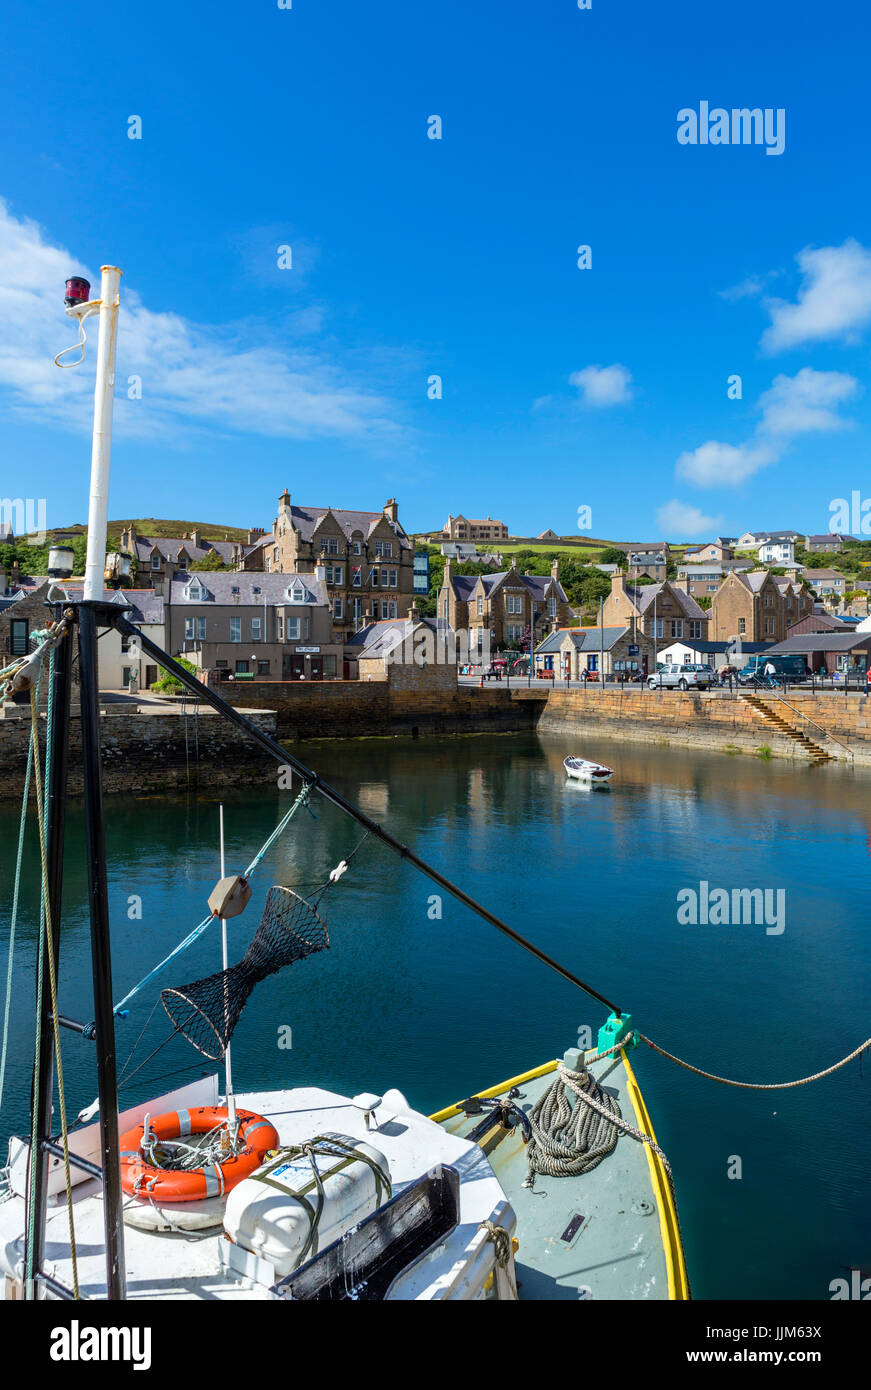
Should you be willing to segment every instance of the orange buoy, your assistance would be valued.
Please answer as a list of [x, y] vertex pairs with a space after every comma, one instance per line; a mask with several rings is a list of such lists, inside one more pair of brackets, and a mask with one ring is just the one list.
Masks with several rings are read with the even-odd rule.
[[[175, 1202], [193, 1201], [224, 1194], [260, 1166], [267, 1151], [279, 1146], [278, 1134], [272, 1124], [260, 1115], [240, 1109], [236, 1112], [238, 1123], [238, 1135], [243, 1144], [242, 1149], [222, 1162], [185, 1170], [167, 1170], [148, 1163], [140, 1150], [146, 1126], [143, 1122], [127, 1132], [120, 1139], [121, 1180], [124, 1191], [133, 1196]], [[150, 1131], [160, 1141], [183, 1140], [186, 1136], [206, 1133], [227, 1122], [228, 1112], [225, 1107], [200, 1107], [195, 1109], [170, 1112], [148, 1121]]]

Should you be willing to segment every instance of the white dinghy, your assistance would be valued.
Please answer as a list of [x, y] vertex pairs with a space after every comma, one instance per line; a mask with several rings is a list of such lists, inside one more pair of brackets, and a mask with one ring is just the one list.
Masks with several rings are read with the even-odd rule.
[[613, 775], [613, 769], [601, 764], [570, 755], [564, 761], [564, 765], [567, 776], [575, 780], [597, 784], [607, 783]]

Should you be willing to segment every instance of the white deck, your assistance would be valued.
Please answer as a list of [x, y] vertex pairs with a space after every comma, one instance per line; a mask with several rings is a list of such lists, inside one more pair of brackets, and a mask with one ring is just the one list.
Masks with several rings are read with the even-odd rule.
[[[460, 1224], [442, 1244], [400, 1278], [392, 1296], [404, 1299], [444, 1297], [455, 1282], [470, 1243], [482, 1244], [478, 1224], [497, 1213], [500, 1223], [513, 1233], [514, 1213], [505, 1210], [505, 1193], [480, 1149], [410, 1109], [399, 1091], [387, 1092], [377, 1113], [382, 1119], [367, 1132], [363, 1113], [345, 1097], [317, 1088], [300, 1088], [286, 1091], [244, 1093], [237, 1097], [239, 1106], [267, 1117], [276, 1128], [282, 1145], [299, 1143], [329, 1130], [373, 1142], [389, 1161], [394, 1194], [439, 1164], [454, 1166], [461, 1175]], [[222, 1274], [218, 1255], [222, 1230], [200, 1236], [143, 1232], [124, 1225], [128, 1298], [151, 1300], [178, 1299], [260, 1300], [271, 1297], [264, 1286], [246, 1287]], [[73, 1189], [80, 1293], [98, 1300], [106, 1295], [102, 1194], [97, 1181], [86, 1181]], [[0, 1272], [18, 1277], [23, 1273], [24, 1201], [18, 1196], [0, 1204]], [[62, 1192], [57, 1205], [49, 1206], [44, 1271], [68, 1286], [72, 1280], [66, 1201]]]

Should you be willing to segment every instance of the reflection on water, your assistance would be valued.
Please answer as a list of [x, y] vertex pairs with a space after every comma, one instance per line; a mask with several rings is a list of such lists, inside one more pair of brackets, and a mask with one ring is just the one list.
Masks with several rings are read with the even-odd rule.
[[[637, 1025], [666, 1048], [708, 1069], [750, 1080], [784, 1080], [815, 1071], [850, 1051], [867, 1033], [871, 956], [867, 928], [871, 773], [603, 740], [524, 735], [461, 739], [356, 741], [299, 747], [299, 753], [373, 817], [583, 978], [633, 1012]], [[422, 1108], [434, 1108], [562, 1052], [583, 1024], [597, 1029], [603, 1011], [449, 897], [434, 902], [435, 886], [370, 839], [329, 899], [331, 949], [259, 984], [234, 1038], [234, 1071], [242, 1087], [321, 1083], [349, 1093], [398, 1086]], [[696, 1296], [828, 1298], [829, 1281], [867, 1257], [871, 1234], [865, 1191], [870, 1101], [857, 1064], [814, 1086], [775, 1094], [714, 1087], [643, 1049], [634, 1059], [660, 1140], [674, 1167]], [[217, 877], [217, 793], [108, 799], [108, 861], [116, 999], [204, 916], [206, 898]], [[248, 912], [230, 923], [232, 958], [241, 956], [256, 926], [270, 882], [304, 887], [321, 881], [360, 838], [354, 822], [316, 798], [261, 866]], [[682, 927], [677, 920], [677, 893], [704, 880], [712, 885], [786, 890], [786, 930], [778, 937], [755, 925]], [[74, 805], [69, 822], [61, 1001], [65, 1014], [91, 1017], [82, 812]], [[27, 1126], [36, 922], [32, 912], [20, 922], [10, 1072], [0, 1134]], [[279, 791], [269, 766], [260, 787], [225, 794], [228, 872], [245, 867], [295, 793]], [[124, 1095], [131, 1103], [203, 1070], [203, 1061], [177, 1037], [149, 1062]], [[75, 1038], [63, 1042], [71, 1110], [93, 1099], [93, 1052]], [[182, 984], [218, 968], [220, 943], [209, 931], [160, 982]], [[587, 789], [566, 779], [562, 762], [569, 752], [603, 761], [616, 770], [608, 789]], [[118, 1026], [119, 1057], [125, 1061], [156, 1000], [155, 988], [132, 1001], [130, 1018]], [[0, 810], [0, 872], [6, 909], [16, 841], [17, 810]], [[158, 1006], [133, 1067], [170, 1032]], [[25, 897], [31, 901], [38, 884], [36, 845], [30, 838], [25, 867]], [[293, 1051], [278, 1048], [278, 1030], [291, 1025]], [[127, 916], [132, 894], [142, 896], [142, 920]], [[742, 1179], [726, 1176], [731, 1156], [742, 1157]]]

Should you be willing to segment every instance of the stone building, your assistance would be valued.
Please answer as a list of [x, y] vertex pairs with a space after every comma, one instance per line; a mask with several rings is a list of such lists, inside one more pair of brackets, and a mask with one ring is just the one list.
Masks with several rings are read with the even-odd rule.
[[216, 671], [224, 678], [235, 677], [281, 680], [342, 678], [342, 644], [335, 639], [329, 606], [327, 585], [319, 566], [316, 574], [191, 573], [175, 575], [165, 605], [168, 652], [182, 656], [203, 669]]
[[343, 643], [367, 620], [374, 621], [406, 617], [414, 600], [414, 545], [399, 522], [397, 502], [389, 498], [381, 512], [353, 511], [293, 504], [287, 489], [279, 497], [279, 510], [271, 533], [257, 541], [242, 558], [242, 570], [269, 573], [313, 574], [321, 566], [331, 608], [334, 642]]
[[486, 519], [469, 519], [462, 515], [455, 516], [449, 515], [442, 532], [442, 538], [446, 541], [476, 541], [488, 543], [508, 539], [508, 528], [504, 522], [487, 517]]
[[603, 622], [606, 627], [630, 627], [637, 633], [642, 633], [659, 644], [681, 638], [703, 639], [709, 636], [708, 626], [709, 616], [678, 581], [666, 581], [656, 584], [636, 585], [629, 582], [623, 573], [617, 572], [611, 576], [611, 592], [603, 606]]
[[487, 632], [491, 651], [528, 640], [528, 633], [532, 628], [535, 642], [546, 632], [570, 622], [571, 612], [565, 592], [559, 578], [559, 561], [553, 559], [550, 576], [538, 576], [519, 572], [515, 565], [505, 571], [479, 576], [454, 575], [449, 558], [445, 563], [442, 587], [438, 596], [437, 616], [441, 627], [469, 633], [469, 650], [483, 650]]
[[176, 571], [186, 571], [196, 562], [216, 556], [227, 568], [236, 569], [242, 558], [244, 546], [238, 541], [207, 539], [199, 528], [194, 528], [181, 538], [140, 536], [132, 523], [121, 532], [121, 549], [135, 558], [135, 581], [137, 589], [149, 587], [163, 594]]
[[784, 640], [788, 627], [813, 611], [813, 596], [800, 585], [796, 575], [779, 578], [766, 569], [746, 573], [733, 572], [727, 575], [713, 599], [710, 615], [709, 637], [717, 641], [729, 641], [737, 637], [746, 637], [749, 641], [779, 642]]
[[552, 633], [535, 649], [535, 671], [549, 678], [552, 672], [554, 681], [586, 679], [588, 672], [600, 677], [603, 671], [606, 679], [625, 677], [639, 670], [645, 675], [654, 668], [654, 643], [643, 633], [633, 634], [632, 629], [626, 626], [559, 629]]

